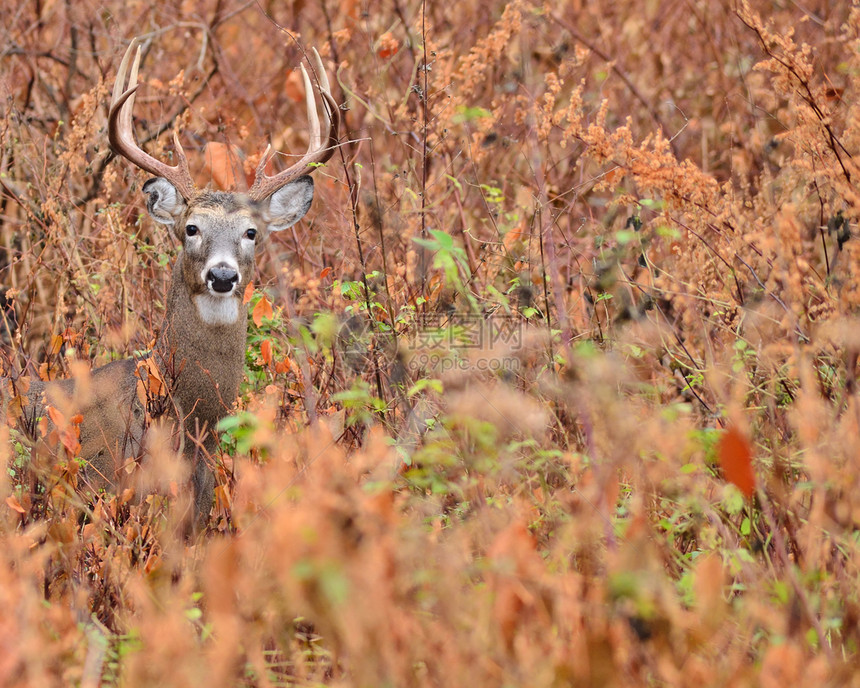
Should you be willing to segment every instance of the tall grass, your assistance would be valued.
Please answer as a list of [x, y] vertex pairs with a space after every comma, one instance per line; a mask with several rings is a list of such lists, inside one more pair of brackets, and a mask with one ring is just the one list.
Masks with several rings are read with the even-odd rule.
[[179, 128], [198, 184], [224, 185], [252, 172], [268, 141], [285, 154], [307, 146], [297, 67], [304, 47], [316, 46], [332, 72], [345, 123], [339, 152], [316, 176], [317, 199], [307, 219], [285, 236], [272, 237], [257, 264], [244, 388], [234, 415], [222, 423], [215, 504], [206, 533], [188, 541], [178, 525], [189, 490], [180, 459], [165, 451], [132, 468], [134, 489], [99, 495], [86, 488], [72, 443], [43, 423], [27, 432], [11, 404], [1, 438], [6, 469], [0, 482], [0, 684], [178, 686], [856, 685], [860, 632], [860, 479], [858, 190], [860, 9], [847, 3], [573, 2], [239, 2], [17, 2], [1, 7], [0, 233], [6, 332], [2, 366], [14, 378], [61, 378], [149, 347], [162, 321], [168, 267], [178, 247], [142, 213], [141, 174], [109, 155], [105, 105], [119, 59], [131, 35], [149, 34], [136, 113], [137, 139], [155, 155], [171, 158], [170, 129]]

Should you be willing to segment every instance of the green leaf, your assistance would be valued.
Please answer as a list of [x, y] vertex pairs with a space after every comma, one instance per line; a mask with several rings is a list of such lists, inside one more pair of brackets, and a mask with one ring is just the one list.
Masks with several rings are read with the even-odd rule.
[[439, 379], [426, 378], [417, 381], [407, 392], [407, 396], [411, 397], [426, 389], [430, 389], [440, 395], [443, 393], [443, 384]]
[[456, 106], [453, 121], [459, 123], [471, 122], [483, 118], [491, 118], [493, 113], [481, 107], [475, 106], [461, 106]]

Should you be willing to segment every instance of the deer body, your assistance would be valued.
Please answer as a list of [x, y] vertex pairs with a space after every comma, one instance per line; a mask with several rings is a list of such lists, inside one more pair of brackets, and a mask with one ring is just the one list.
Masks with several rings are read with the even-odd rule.
[[170, 226], [182, 246], [172, 271], [163, 324], [150, 357], [164, 388], [159, 391], [160, 404], [153, 404], [139, 387], [149, 378], [141, 373], [141, 360], [125, 359], [94, 370], [87, 385], [70, 380], [47, 383], [33, 381], [26, 395], [24, 418], [32, 421], [44, 415], [48, 403], [65, 414], [81, 414], [80, 455], [87, 463], [84, 476], [96, 487], [118, 487], [128, 461], [141, 457], [146, 451], [146, 428], [152, 418], [164, 413], [178, 426], [181, 446], [191, 462], [195, 510], [198, 523], [206, 518], [212, 503], [213, 474], [202, 457], [216, 448], [215, 426], [230, 410], [237, 398], [242, 377], [247, 335], [247, 314], [242, 297], [254, 271], [255, 254], [268, 232], [289, 228], [308, 212], [314, 192], [311, 177], [301, 174], [309, 163], [327, 161], [336, 146], [337, 112], [320, 60], [316, 55], [319, 90], [324, 100], [325, 133], [320, 126], [310, 81], [304, 71], [311, 133], [308, 151], [292, 168], [271, 177], [263, 172], [269, 152], [263, 156], [254, 185], [247, 194], [200, 190], [193, 185], [181, 145], [176, 141], [179, 164], [172, 168], [150, 157], [136, 145], [131, 119], [140, 49], [136, 55], [126, 91], [124, 82], [134, 45], [133, 41], [120, 66], [111, 106], [109, 132], [113, 150], [156, 176], [143, 185], [147, 209], [154, 221]]

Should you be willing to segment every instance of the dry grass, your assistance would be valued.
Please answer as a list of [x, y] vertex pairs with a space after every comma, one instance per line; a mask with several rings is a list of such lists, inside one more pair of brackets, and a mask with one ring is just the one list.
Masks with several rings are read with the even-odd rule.
[[178, 536], [178, 515], [188, 489], [169, 453], [136, 470], [140, 481], [160, 489], [92, 497], [67, 449], [31, 450], [16, 427], [2, 430], [6, 467], [0, 485], [0, 682], [10, 686], [382, 686], [859, 685], [860, 621], [860, 412], [855, 377], [860, 338], [860, 193], [860, 9], [847, 3], [577, 2], [337, 2], [19, 2], [1, 8], [0, 88], [4, 117], [0, 125], [0, 279], [17, 322], [4, 347], [6, 370], [51, 378], [148, 348], [160, 323], [173, 243], [142, 211], [139, 174], [108, 155], [105, 96], [129, 36], [152, 31], [138, 104], [137, 135], [150, 151], [170, 157], [169, 130], [178, 125], [199, 184], [230, 179], [225, 150], [244, 150], [243, 171], [252, 170], [269, 137], [279, 150], [304, 150], [304, 120], [294, 68], [302, 46], [316, 46], [335, 75], [335, 96], [347, 106], [340, 153], [316, 174], [318, 196], [306, 222], [271, 241], [259, 262], [254, 305], [265, 296], [275, 311], [251, 326], [245, 385], [237, 414], [225, 423], [210, 530], [192, 543]]

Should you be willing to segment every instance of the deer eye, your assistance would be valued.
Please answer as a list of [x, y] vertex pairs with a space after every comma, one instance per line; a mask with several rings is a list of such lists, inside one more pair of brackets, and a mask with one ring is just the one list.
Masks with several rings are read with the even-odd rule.
[[196, 225], [190, 224], [185, 227], [186, 236], [191, 237], [198, 235], [199, 229]]
[[257, 234], [257, 230], [253, 228], [250, 228], [246, 230], [245, 235], [246, 238], [253, 241], [255, 238]]

